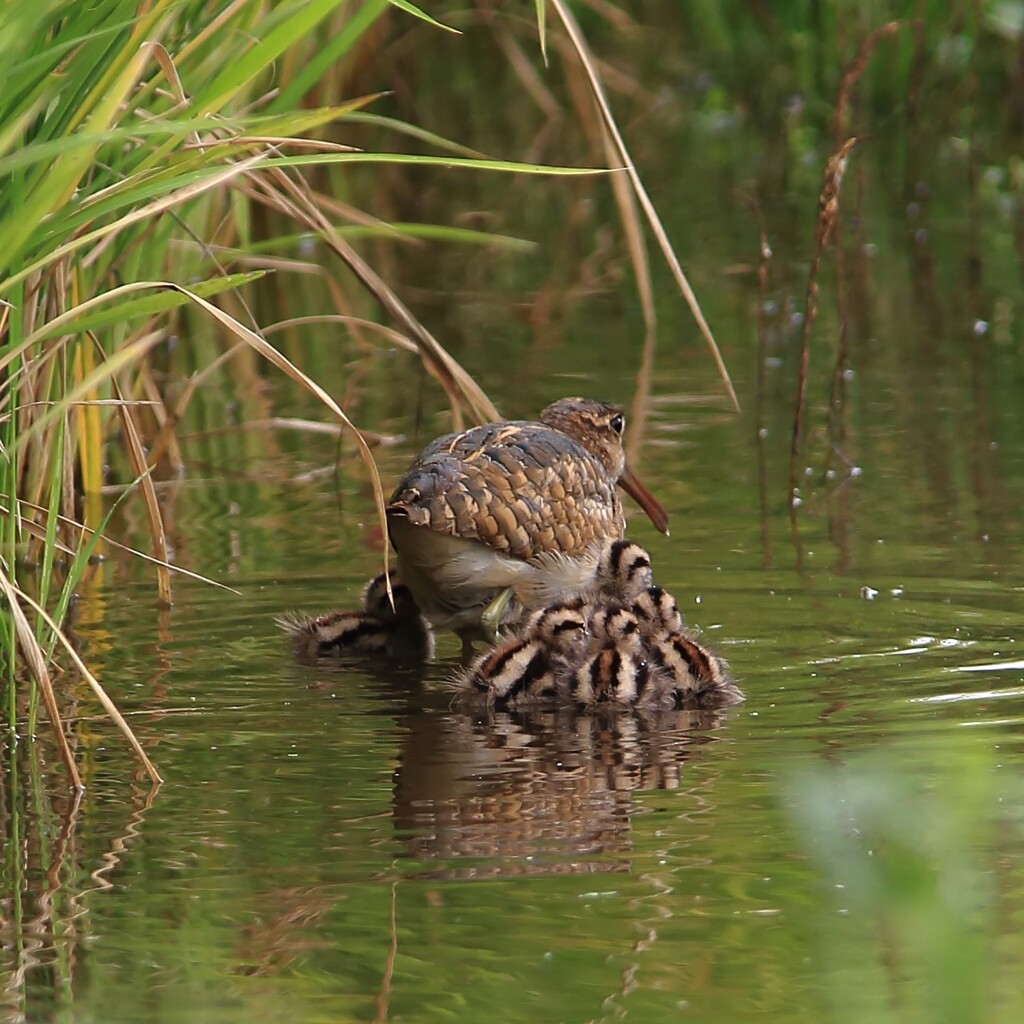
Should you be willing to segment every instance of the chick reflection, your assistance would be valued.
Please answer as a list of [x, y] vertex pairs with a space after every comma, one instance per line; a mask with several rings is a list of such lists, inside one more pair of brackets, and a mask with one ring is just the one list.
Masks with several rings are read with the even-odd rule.
[[588, 714], [536, 712], [495, 712], [480, 716], [420, 713], [410, 715], [395, 782], [394, 815], [396, 828], [411, 857], [425, 861], [446, 861], [422, 873], [432, 877], [467, 878], [536, 873], [628, 872], [633, 791], [679, 788], [684, 765], [709, 738], [702, 732], [718, 724], [718, 714], [708, 711], [667, 711], [645, 714]]

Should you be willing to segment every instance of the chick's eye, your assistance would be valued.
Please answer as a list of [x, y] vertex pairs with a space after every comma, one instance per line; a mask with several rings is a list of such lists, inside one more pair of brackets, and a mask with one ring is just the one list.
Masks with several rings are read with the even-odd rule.
[[610, 422], [610, 426], [613, 431], [618, 434], [622, 434], [624, 429], [624, 418], [622, 414], [618, 414], [612, 418]]

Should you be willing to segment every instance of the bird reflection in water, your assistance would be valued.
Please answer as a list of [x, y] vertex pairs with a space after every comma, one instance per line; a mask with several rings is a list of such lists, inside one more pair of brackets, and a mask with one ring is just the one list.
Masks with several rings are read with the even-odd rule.
[[720, 723], [718, 711], [694, 710], [576, 715], [569, 711], [493, 712], [481, 715], [416, 713], [408, 716], [406, 737], [395, 778], [394, 815], [396, 830], [412, 859], [438, 863], [415, 874], [429, 877], [476, 878], [524, 874], [618, 872], [630, 871], [632, 814], [638, 810], [633, 793], [646, 790], [673, 790], [682, 786], [685, 765], [711, 737], [708, 731]]

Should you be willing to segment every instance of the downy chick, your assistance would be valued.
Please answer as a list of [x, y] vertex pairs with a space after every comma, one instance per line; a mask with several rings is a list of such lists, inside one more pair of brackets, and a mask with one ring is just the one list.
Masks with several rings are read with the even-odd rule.
[[573, 674], [569, 689], [571, 701], [584, 709], [602, 706], [637, 707], [651, 709], [662, 709], [673, 707], [672, 693], [663, 676], [649, 666], [639, 619], [631, 609], [613, 604], [599, 606], [591, 615], [591, 629], [594, 639], [592, 653]]
[[636, 595], [632, 605], [632, 610], [639, 620], [642, 635], [648, 641], [662, 638], [672, 633], [681, 632], [685, 626], [676, 601], [672, 594], [660, 587], [655, 586], [644, 589]]
[[550, 702], [557, 698], [571, 669], [585, 653], [588, 640], [587, 617], [578, 601], [556, 604], [532, 614], [517, 635], [493, 647], [478, 658], [455, 679], [456, 701], [501, 709], [531, 706]]
[[405, 657], [426, 660], [432, 656], [434, 645], [433, 632], [417, 607], [410, 591], [391, 570], [390, 576], [394, 608], [388, 599], [385, 574], [381, 573], [370, 579], [361, 592], [362, 610], [336, 610], [316, 616], [307, 616], [300, 613], [280, 618], [276, 621], [291, 637], [296, 655], [301, 659], [350, 655], [376, 655], [386, 657]]
[[653, 574], [649, 553], [635, 542], [624, 539], [610, 542], [602, 550], [595, 569], [592, 599], [597, 603], [611, 601], [627, 603], [634, 599], [643, 591], [653, 586]]
[[725, 661], [692, 638], [681, 632], [674, 632], [650, 645], [650, 660], [670, 683], [676, 708], [718, 708], [740, 703], [746, 696], [731, 678]]

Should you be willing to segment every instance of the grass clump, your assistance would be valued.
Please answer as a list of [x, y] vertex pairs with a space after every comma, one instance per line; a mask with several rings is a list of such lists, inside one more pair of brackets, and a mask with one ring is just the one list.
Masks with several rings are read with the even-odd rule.
[[[35, 734], [39, 698], [43, 698], [72, 784], [79, 785], [72, 749], [59, 722], [62, 701], [48, 674], [73, 593], [100, 547], [104, 487], [118, 486], [123, 501], [143, 501], [149, 528], [149, 557], [155, 566], [161, 602], [172, 601], [172, 570], [152, 476], [181, 472], [183, 463], [174, 432], [195, 387], [172, 401], [159, 388], [152, 360], [175, 329], [177, 310], [186, 304], [205, 314], [228, 341], [222, 359], [250, 346], [319, 397], [350, 428], [346, 415], [328, 395], [269, 343], [239, 293], [235, 298], [236, 318], [210, 300], [264, 275], [248, 257], [257, 250], [257, 208], [274, 209], [294, 247], [303, 233], [318, 232], [382, 304], [401, 331], [396, 337], [418, 353], [458, 407], [479, 418], [495, 412], [486, 397], [342, 237], [339, 211], [318, 201], [302, 172], [312, 164], [372, 161], [438, 162], [438, 156], [362, 152], [327, 138], [327, 127], [354, 115], [402, 131], [410, 127], [367, 112], [373, 96], [310, 109], [299, 104], [324, 75], [336, 76], [386, 13], [433, 21], [411, 3], [298, 0], [276, 4], [247, 0], [228, 3], [109, 0], [87, 5], [45, 0], [33, 4], [0, 4], [0, 349], [0, 584], [5, 611], [0, 637], [2, 712], [8, 735]], [[461, 155], [444, 157], [445, 165], [549, 171]], [[368, 447], [355, 430], [383, 514], [382, 495]], [[288, 256], [275, 257], [275, 269], [288, 269]], [[263, 238], [263, 250], [287, 249]]]
[[289, 143], [308, 143], [308, 134], [362, 104], [282, 113], [274, 111], [276, 63], [297, 48], [311, 47], [310, 33], [326, 19], [346, 18], [344, 0], [279, 4], [138, 3], [119, 0], [81, 6], [46, 0], [0, 6], [0, 348], [0, 584], [7, 609], [0, 646], [4, 663], [3, 713], [8, 731], [35, 733], [38, 696], [42, 695], [72, 784], [79, 783], [48, 667], [73, 593], [94, 554], [103, 516], [104, 464], [116, 464], [145, 503], [161, 600], [172, 600], [167, 548], [151, 476], [161, 459], [181, 465], [172, 434], [180, 409], [170, 408], [156, 386], [148, 358], [173, 330], [173, 308], [189, 301], [217, 316], [208, 298], [254, 278], [254, 273], [228, 273], [211, 259], [207, 244], [213, 234], [238, 241], [248, 236], [247, 209], [231, 199], [234, 188], [272, 158], [285, 172]]

